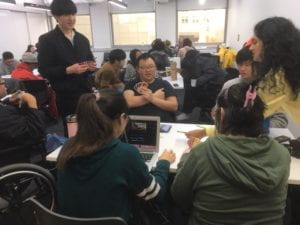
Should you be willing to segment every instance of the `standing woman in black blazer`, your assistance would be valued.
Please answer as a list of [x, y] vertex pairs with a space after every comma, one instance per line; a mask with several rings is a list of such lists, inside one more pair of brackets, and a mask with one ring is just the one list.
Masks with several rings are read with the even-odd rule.
[[70, 114], [74, 114], [76, 106], [80, 96], [85, 93], [91, 92], [91, 88], [88, 81], [88, 75], [96, 70], [96, 64], [90, 48], [90, 43], [86, 37], [74, 29], [76, 18], [77, 9], [75, 4], [70, 0], [54, 0], [50, 6], [51, 12], [58, 24], [54, 30], [40, 36], [38, 48], [38, 67], [40, 74], [49, 80], [57, 95], [57, 101], [58, 109], [63, 119], [65, 126], [65, 117]]

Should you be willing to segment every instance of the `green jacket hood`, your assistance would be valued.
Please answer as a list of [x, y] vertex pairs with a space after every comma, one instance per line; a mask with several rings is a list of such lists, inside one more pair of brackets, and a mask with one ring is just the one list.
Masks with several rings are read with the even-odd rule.
[[[288, 151], [281, 145], [272, 139], [268, 137], [251, 138], [238, 136], [228, 136], [220, 135], [209, 139], [204, 144], [208, 145], [208, 157], [210, 162], [217, 173], [224, 179], [240, 187], [259, 193], [266, 193], [272, 191], [281, 183], [283, 179], [287, 179], [287, 174], [289, 174], [289, 169], [290, 157]], [[274, 151], [278, 151], [281, 157], [278, 157], [278, 154], [274, 154]]]

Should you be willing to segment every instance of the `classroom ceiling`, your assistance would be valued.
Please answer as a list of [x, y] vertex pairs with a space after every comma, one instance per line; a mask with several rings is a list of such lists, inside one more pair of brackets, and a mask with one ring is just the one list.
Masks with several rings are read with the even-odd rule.
[[72, 0], [76, 3], [97, 3], [102, 2], [107, 0]]
[[[73, 2], [77, 3], [75, 4], [90, 3], [97, 3], [105, 1], [108, 1], [106, 0], [73, 0]], [[53, 0], [44, 0], [45, 4], [50, 5], [52, 1]]]

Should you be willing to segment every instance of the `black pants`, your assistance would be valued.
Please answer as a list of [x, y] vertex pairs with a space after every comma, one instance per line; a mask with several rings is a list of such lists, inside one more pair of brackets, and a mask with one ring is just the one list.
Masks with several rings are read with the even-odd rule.
[[61, 115], [63, 123], [64, 131], [64, 136], [67, 137], [68, 135], [67, 129], [66, 116], [71, 115], [76, 113], [76, 109], [78, 101], [80, 97], [80, 95], [72, 96], [67, 96], [57, 93], [57, 105], [60, 116]]

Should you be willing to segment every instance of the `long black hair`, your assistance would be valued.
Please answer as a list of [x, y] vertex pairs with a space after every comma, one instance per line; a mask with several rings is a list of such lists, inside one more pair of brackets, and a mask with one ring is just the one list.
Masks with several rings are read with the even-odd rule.
[[[230, 88], [224, 91], [217, 99], [216, 122], [216, 126], [217, 130], [220, 134], [231, 135], [242, 135], [248, 137], [257, 137], [263, 133], [263, 126], [265, 105], [262, 101], [258, 95], [253, 102], [249, 102], [245, 105], [247, 91], [255, 92], [256, 91], [254, 86], [244, 83], [240, 83], [230, 87]], [[221, 107], [224, 111], [224, 115], [223, 119], [221, 119]]]
[[131, 64], [135, 67], [137, 66], [137, 60], [136, 56], [137, 52], [142, 52], [138, 49], [134, 49], [132, 50], [131, 50], [129, 55]]
[[271, 85], [270, 91], [276, 92], [275, 81], [275, 75], [280, 69], [284, 69], [284, 77], [291, 89], [296, 99], [300, 90], [300, 32], [291, 21], [285, 18], [281, 17], [272, 17], [261, 21], [255, 26], [254, 31], [255, 35], [263, 42], [263, 51], [262, 62], [256, 65], [255, 71], [256, 71], [258, 79], [264, 79], [265, 75], [269, 72], [271, 72], [271, 80], [273, 83], [273, 88]]

